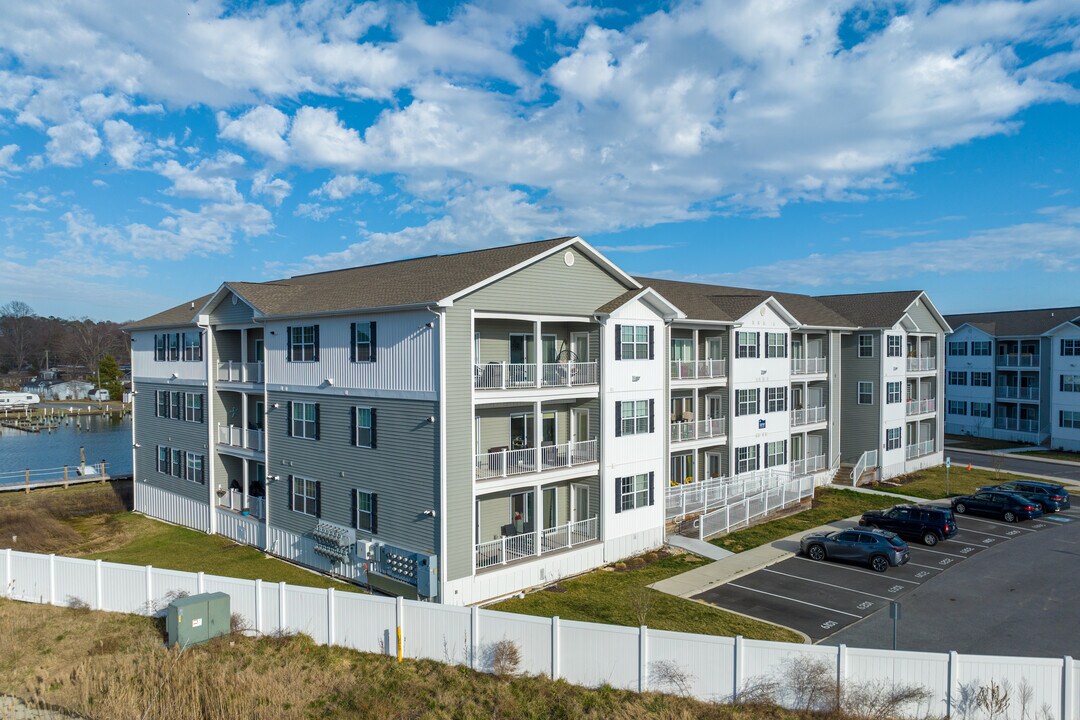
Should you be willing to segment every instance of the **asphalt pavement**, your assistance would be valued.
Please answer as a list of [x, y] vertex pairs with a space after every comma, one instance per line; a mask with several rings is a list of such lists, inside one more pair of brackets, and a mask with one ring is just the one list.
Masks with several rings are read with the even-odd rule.
[[1057, 478], [1074, 482], [1080, 482], [1080, 464], [1070, 464], [1058, 462], [1050, 462], [1032, 457], [1026, 457], [1020, 453], [1000, 453], [970, 452], [946, 446], [944, 455], [951, 458], [954, 467], [970, 463], [974, 466], [999, 469], [1010, 472]]

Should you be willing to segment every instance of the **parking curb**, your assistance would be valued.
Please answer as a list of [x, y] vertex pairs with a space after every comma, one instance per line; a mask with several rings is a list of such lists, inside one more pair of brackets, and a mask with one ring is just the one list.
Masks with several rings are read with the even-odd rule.
[[692, 598], [684, 598], [691, 601], [705, 606], [715, 610], [720, 610], [750, 620], [766, 624], [787, 630], [799, 636], [803, 639], [803, 644], [810, 645], [815, 645], [814, 641], [805, 633], [797, 629], [782, 624], [756, 617], [734, 610], [727, 608], [721, 608], [705, 601]]
[[[960, 452], [976, 454], [997, 457], [1001, 457], [1026, 460], [1033, 462], [1039, 462], [1069, 466], [1074, 467], [1080, 467], [1080, 462], [1063, 460], [1039, 456], [1025, 457], [1033, 451], [1006, 452], [1000, 451], [990, 451], [978, 450], [954, 447], [953, 450]], [[946, 447], [943, 452], [947, 452], [950, 448]]]

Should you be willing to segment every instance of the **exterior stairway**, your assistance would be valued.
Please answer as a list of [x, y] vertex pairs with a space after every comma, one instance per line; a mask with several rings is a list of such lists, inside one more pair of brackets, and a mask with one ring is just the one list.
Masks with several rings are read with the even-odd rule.
[[851, 475], [854, 469], [854, 464], [848, 463], [841, 463], [832, 481], [832, 484], [850, 487], [851, 485]]

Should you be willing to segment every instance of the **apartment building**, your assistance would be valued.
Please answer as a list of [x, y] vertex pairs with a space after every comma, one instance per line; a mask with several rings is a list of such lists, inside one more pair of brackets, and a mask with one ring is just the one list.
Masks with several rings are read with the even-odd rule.
[[1045, 309], [950, 315], [946, 318], [954, 330], [947, 338], [946, 367], [946, 429], [951, 433], [1046, 445], [1057, 448], [1080, 450], [1080, 329], [1080, 306]]
[[940, 413], [940, 402], [944, 395], [942, 368], [944, 336], [952, 329], [923, 291], [900, 291], [894, 292], [820, 296], [816, 299], [853, 323], [858, 330], [841, 338], [843, 429], [841, 436], [841, 452], [846, 463], [855, 463], [854, 472], [859, 477], [865, 468], [877, 467], [879, 478], [889, 478], [943, 462], [944, 425]]

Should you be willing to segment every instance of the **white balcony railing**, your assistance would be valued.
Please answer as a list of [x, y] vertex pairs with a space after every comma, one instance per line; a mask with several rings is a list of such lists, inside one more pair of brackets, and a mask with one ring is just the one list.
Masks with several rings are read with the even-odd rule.
[[264, 364], [260, 362], [250, 362], [226, 361], [218, 363], [217, 381], [222, 382], [229, 382], [262, 384], [264, 380]]
[[792, 411], [791, 416], [791, 425], [794, 427], [811, 424], [824, 422], [827, 420], [828, 410], [826, 405], [822, 405]]
[[709, 511], [725, 505], [741, 501], [747, 497], [760, 493], [792, 479], [789, 473], [771, 469], [767, 469], [742, 474], [735, 477], [715, 477], [693, 482], [671, 479], [665, 493], [665, 513], [668, 520], [688, 513]]
[[792, 460], [790, 466], [792, 476], [800, 476], [805, 475], [823, 470], [827, 467], [827, 461], [826, 457], [823, 453], [822, 455], [814, 456], [798, 460]]
[[[487, 390], [527, 388], [537, 387], [537, 365], [533, 363], [501, 363], [494, 362], [486, 364], [474, 364], [474, 389]], [[540, 366], [540, 387], [572, 387], [598, 384], [599, 380], [598, 362], [566, 362], [564, 363], [545, 363]]]
[[934, 371], [936, 368], [936, 357], [930, 356], [922, 357], [909, 357], [907, 360], [907, 370], [910, 372], [917, 372]]
[[598, 384], [598, 362], [567, 362], [565, 363], [543, 363], [542, 368], [542, 387], [568, 387]]
[[218, 506], [227, 509], [237, 512], [243, 512], [246, 508], [252, 517], [263, 519], [265, 516], [265, 499], [261, 497], [248, 496], [246, 505], [243, 498], [243, 494], [240, 490], [230, 489], [218, 498]]
[[482, 569], [569, 548], [598, 539], [598, 519], [594, 517], [535, 532], [531, 532], [494, 539], [476, 545], [476, 568]]
[[261, 452], [264, 450], [264, 434], [262, 430], [256, 429], [247, 429], [245, 432], [245, 446], [246, 448]]
[[998, 385], [996, 389], [996, 397], [1001, 398], [1009, 398], [1031, 400], [1038, 400], [1040, 397], [1040, 391], [1039, 387], [1023, 387], [1008, 385]]
[[218, 444], [239, 448], [243, 448], [260, 452], [264, 451], [264, 434], [262, 430], [254, 429], [246, 429], [235, 426], [218, 424], [217, 429], [218, 434], [217, 439]]
[[798, 375], [807, 374], [821, 374], [827, 372], [827, 357], [815, 357], [813, 358], [796, 358], [792, 360], [792, 374]]
[[1040, 355], [1028, 353], [997, 354], [997, 365], [1004, 367], [1038, 367], [1040, 364]]
[[670, 366], [670, 376], [672, 380], [693, 379], [705, 379], [726, 377], [727, 371], [727, 359], [709, 359], [696, 361], [671, 361]]
[[918, 415], [932, 413], [936, 411], [936, 399], [932, 398], [924, 399], [908, 400], [906, 404], [906, 415]]
[[483, 479], [546, 471], [597, 462], [598, 454], [598, 441], [594, 439], [580, 442], [546, 446], [538, 448], [508, 449], [478, 454], [476, 458], [476, 479]]
[[1030, 433], [1039, 433], [1039, 422], [1036, 420], [1007, 417], [999, 417], [995, 419], [995, 429], [1009, 430]]
[[670, 438], [672, 442], [680, 442], [698, 439], [714, 438], [726, 435], [726, 418], [710, 418], [705, 420], [672, 423], [670, 427]]
[[907, 446], [905, 452], [907, 460], [927, 455], [934, 452], [934, 441], [931, 440]]

